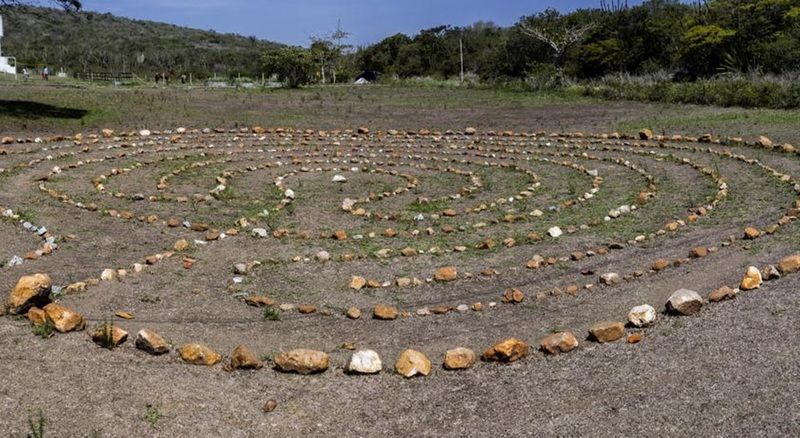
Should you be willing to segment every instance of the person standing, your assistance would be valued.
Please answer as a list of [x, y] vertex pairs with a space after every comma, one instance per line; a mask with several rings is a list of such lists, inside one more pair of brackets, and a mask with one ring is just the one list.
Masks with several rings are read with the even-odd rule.
[[43, 69], [42, 74], [44, 80], [47, 81], [49, 80], [49, 76], [50, 72], [48, 67], [46, 65]]

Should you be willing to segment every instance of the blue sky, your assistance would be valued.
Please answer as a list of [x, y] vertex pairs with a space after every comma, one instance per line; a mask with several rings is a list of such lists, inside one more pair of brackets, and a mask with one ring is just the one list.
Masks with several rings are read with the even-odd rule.
[[84, 10], [107, 12], [126, 17], [164, 22], [190, 27], [251, 36], [291, 44], [308, 45], [309, 37], [328, 34], [336, 27], [337, 19], [341, 19], [342, 28], [352, 34], [349, 43], [357, 45], [373, 43], [399, 32], [411, 35], [422, 29], [444, 24], [460, 26], [483, 20], [506, 26], [513, 24], [521, 17], [552, 7], [562, 10], [599, 6], [601, 0], [460, 0], [409, 0], [399, 1], [377, 0], [297, 0], [290, 1], [201, 0], [83, 0]]

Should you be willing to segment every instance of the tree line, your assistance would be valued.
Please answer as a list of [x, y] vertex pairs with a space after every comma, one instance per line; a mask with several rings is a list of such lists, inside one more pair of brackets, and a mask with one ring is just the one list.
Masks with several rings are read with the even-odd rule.
[[[714, 0], [686, 2], [675, 0], [649, 0], [635, 7], [619, 1], [601, 1], [597, 8], [583, 9], [564, 14], [552, 9], [523, 17], [512, 27], [501, 27], [487, 21], [461, 27], [443, 25], [423, 30], [413, 36], [402, 34], [392, 35], [373, 45], [359, 48], [344, 55], [339, 74], [353, 77], [363, 71], [375, 71], [386, 77], [407, 78], [425, 76], [437, 78], [450, 78], [460, 76], [462, 52], [465, 72], [485, 82], [498, 82], [523, 79], [532, 75], [551, 75], [557, 80], [564, 76], [581, 79], [592, 79], [615, 73], [639, 75], [666, 73], [676, 80], [696, 80], [726, 73], [781, 73], [800, 70], [800, 0]], [[315, 80], [314, 72], [320, 68], [312, 49], [288, 48], [265, 55], [266, 65], [271, 72], [280, 73], [281, 60], [301, 59], [300, 66], [294, 65], [295, 84]], [[308, 72], [299, 74], [304, 65]]]

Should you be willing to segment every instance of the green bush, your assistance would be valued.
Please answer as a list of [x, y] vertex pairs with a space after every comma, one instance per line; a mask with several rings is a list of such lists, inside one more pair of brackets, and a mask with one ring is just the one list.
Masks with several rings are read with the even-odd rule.
[[722, 76], [690, 82], [651, 81], [644, 78], [617, 76], [605, 78], [583, 85], [582, 91], [585, 96], [609, 100], [625, 100], [687, 104], [713, 105], [727, 107], [734, 106], [752, 108], [792, 109], [800, 107], [800, 82], [789, 77], [762, 77]]

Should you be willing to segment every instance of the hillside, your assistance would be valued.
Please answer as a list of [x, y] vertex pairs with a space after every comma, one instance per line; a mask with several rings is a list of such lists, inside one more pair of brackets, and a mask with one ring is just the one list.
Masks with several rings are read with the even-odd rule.
[[0, 7], [0, 13], [4, 18], [5, 34], [2, 53], [17, 57], [19, 65], [33, 67], [47, 65], [56, 72], [62, 67], [69, 72], [114, 72], [131, 71], [142, 77], [161, 71], [171, 71], [178, 75], [192, 73], [197, 77], [211, 76], [258, 75], [261, 53], [281, 45], [250, 37], [186, 28], [168, 24], [118, 17], [113, 15], [90, 12], [70, 13], [55, 9], [17, 6]]

